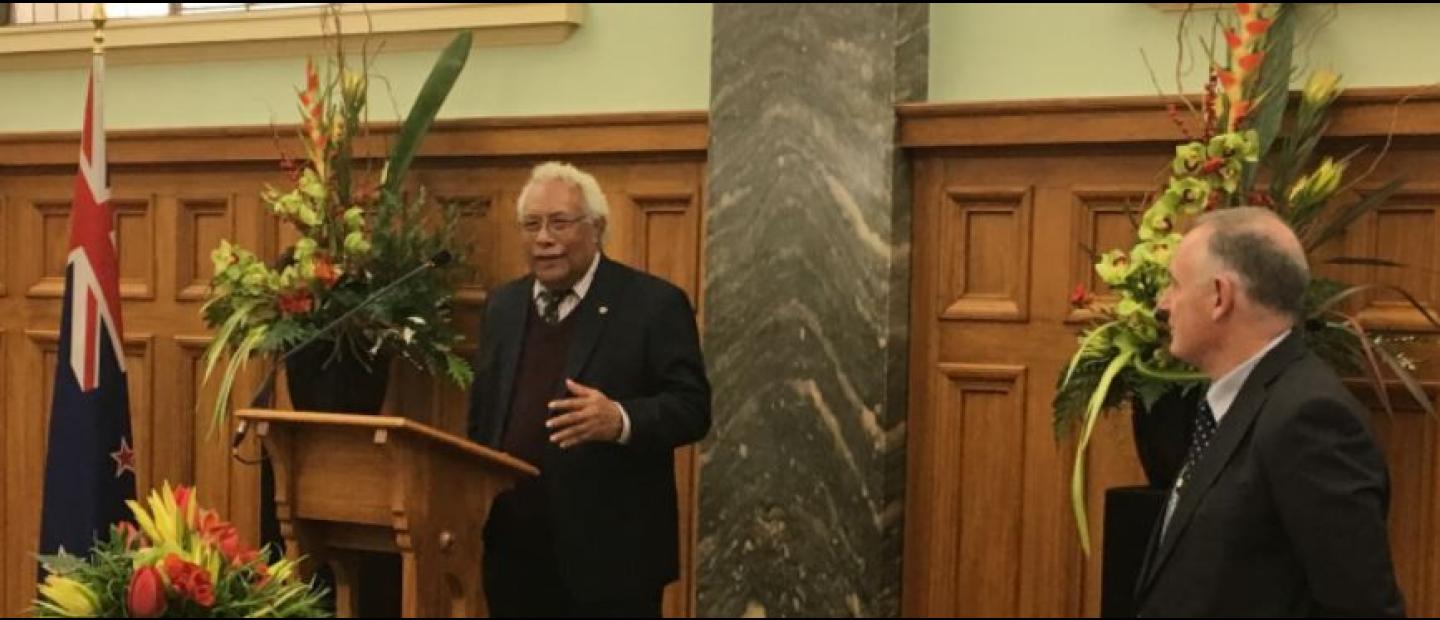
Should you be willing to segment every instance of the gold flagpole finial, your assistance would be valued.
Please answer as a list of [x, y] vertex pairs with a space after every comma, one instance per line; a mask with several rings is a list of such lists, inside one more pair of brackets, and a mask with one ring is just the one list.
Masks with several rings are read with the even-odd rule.
[[104, 53], [104, 44], [105, 40], [104, 27], [107, 20], [104, 3], [94, 3], [92, 18], [92, 22], [95, 28], [93, 39], [93, 53], [99, 55]]

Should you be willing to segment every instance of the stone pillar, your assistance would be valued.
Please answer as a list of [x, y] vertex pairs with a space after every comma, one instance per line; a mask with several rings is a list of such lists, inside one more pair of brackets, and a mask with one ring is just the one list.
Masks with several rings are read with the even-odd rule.
[[925, 99], [926, 94], [929, 4], [716, 4], [714, 9], [704, 317], [705, 351], [714, 392], [714, 428], [701, 453], [697, 609], [702, 616], [892, 616], [898, 614], [901, 558], [909, 296], [910, 172], [896, 143], [895, 103]]

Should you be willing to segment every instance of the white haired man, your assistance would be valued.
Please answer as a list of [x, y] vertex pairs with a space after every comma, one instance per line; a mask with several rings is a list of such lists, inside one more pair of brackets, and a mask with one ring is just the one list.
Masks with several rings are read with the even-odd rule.
[[710, 395], [692, 307], [683, 291], [669, 283], [606, 258], [602, 251], [609, 204], [594, 177], [570, 165], [553, 162], [536, 166], [516, 205], [530, 273], [493, 291], [487, 305], [469, 412], [470, 437], [538, 465], [542, 475], [497, 498], [486, 528], [485, 586], [492, 616], [659, 617], [663, 587], [678, 576], [678, 522], [673, 449], [700, 440], [710, 428]]

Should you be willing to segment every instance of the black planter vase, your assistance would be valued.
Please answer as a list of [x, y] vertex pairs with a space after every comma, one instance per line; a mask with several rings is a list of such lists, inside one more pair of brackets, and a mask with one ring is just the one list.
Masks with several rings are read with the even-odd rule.
[[346, 346], [336, 350], [334, 342], [319, 341], [310, 345], [292, 355], [286, 363], [287, 384], [293, 408], [304, 411], [373, 414], [379, 413], [387, 393], [391, 354], [385, 353], [362, 359]]
[[1147, 478], [1148, 486], [1154, 489], [1169, 489], [1174, 483], [1183, 465], [1190, 439], [1192, 416], [1204, 394], [1204, 389], [1180, 390], [1176, 389], [1167, 392], [1148, 409], [1138, 399], [1133, 403], [1132, 428], [1138, 455]]

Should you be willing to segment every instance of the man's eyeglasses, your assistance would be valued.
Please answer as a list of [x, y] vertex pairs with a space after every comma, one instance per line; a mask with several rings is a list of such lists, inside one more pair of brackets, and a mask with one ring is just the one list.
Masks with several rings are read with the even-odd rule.
[[586, 220], [586, 217], [562, 216], [554, 216], [549, 218], [533, 217], [526, 217], [520, 220], [519, 227], [526, 235], [534, 236], [539, 234], [541, 230], [547, 226], [552, 233], [559, 235], [567, 234], [578, 224]]

